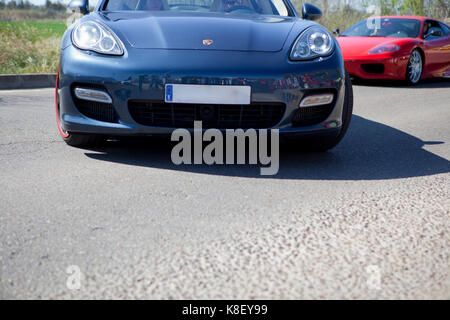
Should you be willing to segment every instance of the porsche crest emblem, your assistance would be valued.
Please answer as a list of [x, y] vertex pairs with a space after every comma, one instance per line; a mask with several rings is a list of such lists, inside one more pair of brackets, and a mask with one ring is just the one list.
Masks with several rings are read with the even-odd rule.
[[204, 39], [203, 41], [203, 45], [208, 46], [210, 46], [213, 42], [213, 40], [209, 39]]

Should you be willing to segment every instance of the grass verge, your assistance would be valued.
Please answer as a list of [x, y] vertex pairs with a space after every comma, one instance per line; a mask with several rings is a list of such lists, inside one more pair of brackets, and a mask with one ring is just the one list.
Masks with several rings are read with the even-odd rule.
[[55, 73], [58, 68], [61, 37], [66, 29], [66, 25], [61, 21], [36, 22], [0, 21], [0, 58], [0, 74], [46, 73]]

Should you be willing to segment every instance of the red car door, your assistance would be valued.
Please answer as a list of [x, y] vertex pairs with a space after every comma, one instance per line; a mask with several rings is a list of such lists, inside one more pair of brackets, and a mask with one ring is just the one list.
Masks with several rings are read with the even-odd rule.
[[[426, 20], [424, 28], [424, 34], [425, 64], [424, 69], [425, 73], [438, 77], [442, 76], [447, 72], [449, 72], [450, 64], [450, 33], [448, 29], [445, 25], [441, 25], [438, 21], [432, 20]], [[440, 32], [440, 35], [432, 35], [432, 31], [436, 31]]]
[[443, 59], [444, 68], [444, 72], [443, 76], [450, 77], [450, 28], [445, 24], [440, 22], [440, 25], [444, 33], [443, 32], [445, 44], [444, 45], [441, 49], [441, 55]]

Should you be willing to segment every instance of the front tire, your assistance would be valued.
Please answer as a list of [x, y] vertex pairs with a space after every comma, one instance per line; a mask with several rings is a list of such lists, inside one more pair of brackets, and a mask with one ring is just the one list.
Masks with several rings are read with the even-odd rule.
[[419, 50], [418, 49], [414, 49], [411, 53], [410, 58], [408, 62], [406, 73], [406, 82], [410, 85], [416, 85], [420, 80], [422, 76], [423, 70], [423, 59], [421, 54]]

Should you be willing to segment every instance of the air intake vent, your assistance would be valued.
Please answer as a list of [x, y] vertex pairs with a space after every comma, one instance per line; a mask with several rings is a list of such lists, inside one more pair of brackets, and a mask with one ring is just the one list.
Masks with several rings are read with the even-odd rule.
[[130, 100], [128, 104], [130, 113], [134, 120], [141, 125], [160, 127], [187, 128], [193, 128], [193, 122], [197, 120], [202, 122], [203, 128], [233, 129], [240, 128], [244, 129], [249, 128], [269, 128], [274, 126], [280, 122], [285, 112], [285, 105], [282, 103], [254, 103], [250, 105], [214, 105], [192, 104], [172, 104], [159, 101]]
[[294, 126], [308, 126], [317, 124], [322, 122], [326, 120], [331, 113], [334, 105], [330, 103], [330, 105], [317, 106], [311, 107], [299, 108], [299, 109], [294, 117], [293, 122], [292, 120]]
[[110, 122], [114, 123], [118, 122], [118, 117], [112, 104], [90, 101], [77, 98], [74, 93], [73, 90], [76, 87], [95, 89], [106, 91], [104, 87], [97, 85], [78, 83], [72, 85], [72, 96], [76, 107], [83, 115], [89, 118], [105, 122]]
[[384, 64], [378, 63], [374, 64], [362, 64], [361, 66], [364, 71], [368, 73], [379, 74], [383, 74], [384, 72]]

